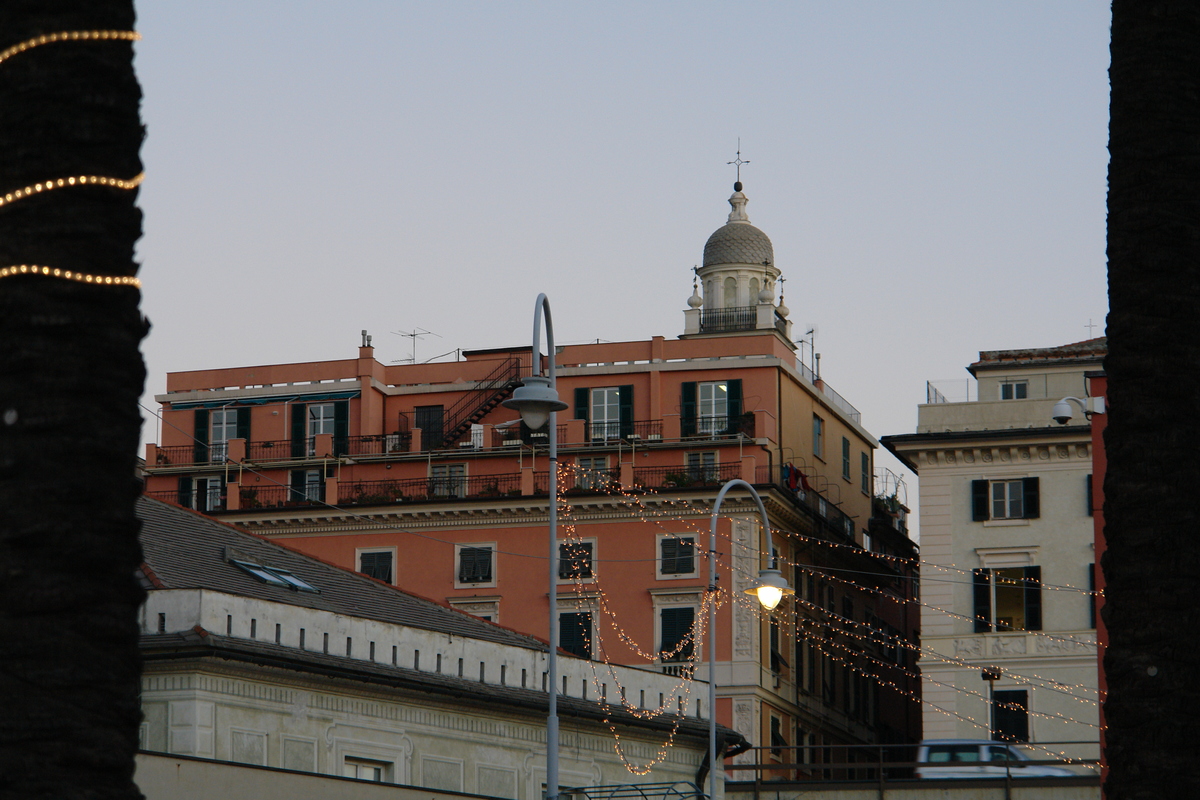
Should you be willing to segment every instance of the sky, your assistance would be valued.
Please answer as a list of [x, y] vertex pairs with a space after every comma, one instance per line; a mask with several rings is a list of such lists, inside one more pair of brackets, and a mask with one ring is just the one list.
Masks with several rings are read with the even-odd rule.
[[[1051, 346], [1102, 335], [1107, 306], [1105, 268], [1109, 7], [1101, 0], [841, 2], [460, 2], [159, 0], [140, 4], [135, 66], [144, 91], [144, 235], [139, 244], [144, 312], [154, 325], [144, 345], [149, 408], [173, 371], [356, 357], [362, 329], [370, 331], [379, 361], [428, 360], [457, 350], [528, 344], [537, 293], [549, 295], [558, 344], [678, 336], [706, 237], [727, 220], [739, 139], [748, 218], [771, 237], [797, 338], [814, 326], [823, 379], [862, 412], [863, 425], [875, 436], [913, 432], [927, 381], [968, 383], [965, 367], [983, 350]], [[915, 508], [916, 478], [882, 450], [876, 464], [903, 473]], [[144, 441], [157, 440], [155, 421], [146, 414]]]

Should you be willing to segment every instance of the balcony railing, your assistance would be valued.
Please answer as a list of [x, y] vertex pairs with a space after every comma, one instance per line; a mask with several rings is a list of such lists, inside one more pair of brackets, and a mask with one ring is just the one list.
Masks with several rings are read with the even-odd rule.
[[443, 476], [424, 478], [392, 480], [347, 482], [339, 484], [338, 503], [342, 505], [372, 505], [394, 503], [514, 496], [521, 495], [521, 473], [506, 473], [493, 475], [471, 476]]
[[735, 438], [742, 436], [753, 439], [755, 435], [755, 416], [751, 411], [732, 418], [725, 414], [711, 415], [702, 415], [694, 417], [684, 417], [681, 421], [681, 433], [683, 437], [688, 438], [696, 437], [713, 439], [724, 438]]
[[757, 323], [757, 309], [753, 306], [745, 306], [720, 309], [706, 309], [701, 312], [700, 333], [712, 333], [755, 330]]
[[662, 420], [645, 420], [622, 423], [614, 421], [598, 422], [590, 422], [585, 425], [585, 439], [592, 444], [602, 444], [619, 440], [630, 441], [662, 441]]
[[193, 491], [165, 490], [145, 491], [145, 496], [160, 500], [178, 504], [202, 512], [213, 512], [226, 510], [226, 495], [218, 489], [205, 489], [201, 488]]
[[[843, 512], [816, 489], [791, 488], [784, 479], [782, 467], [760, 467], [756, 469], [755, 484], [760, 485], [773, 485], [799, 505], [809, 510], [810, 516], [826, 530], [838, 539], [852, 543], [855, 539], [855, 525], [853, 519]], [[817, 480], [816, 476], [810, 476], [813, 481]]]
[[693, 466], [642, 467], [634, 469], [634, 483], [644, 488], [652, 489], [695, 488], [713, 486], [718, 486], [741, 475], [741, 462], [731, 462], [716, 464]]

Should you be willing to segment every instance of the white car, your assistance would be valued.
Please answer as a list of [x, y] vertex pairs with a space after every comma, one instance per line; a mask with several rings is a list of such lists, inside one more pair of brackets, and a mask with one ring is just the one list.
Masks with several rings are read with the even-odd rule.
[[1007, 774], [1015, 778], [1052, 777], [1070, 777], [1076, 774], [1060, 767], [1029, 763], [1030, 759], [1015, 746], [1002, 741], [945, 739], [922, 741], [918, 750], [916, 775], [922, 779], [1003, 778]]

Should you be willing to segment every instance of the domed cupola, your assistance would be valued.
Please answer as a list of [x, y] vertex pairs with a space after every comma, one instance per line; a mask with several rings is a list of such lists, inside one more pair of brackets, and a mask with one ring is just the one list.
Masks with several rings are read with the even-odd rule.
[[780, 270], [775, 266], [772, 242], [765, 233], [750, 223], [746, 210], [748, 199], [742, 190], [742, 183], [737, 181], [729, 201], [731, 208], [727, 222], [711, 234], [704, 247], [702, 266], [695, 270], [700, 286], [688, 300], [689, 309], [685, 313], [685, 335], [705, 333], [724, 333], [776, 328], [783, 336], [789, 336], [786, 307], [781, 315], [774, 299], [775, 282], [780, 278]]

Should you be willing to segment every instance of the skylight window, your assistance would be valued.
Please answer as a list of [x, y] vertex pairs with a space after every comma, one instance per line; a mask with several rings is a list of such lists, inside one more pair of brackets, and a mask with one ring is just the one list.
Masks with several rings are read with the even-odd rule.
[[232, 563], [261, 581], [270, 585], [278, 586], [304, 592], [319, 593], [318, 589], [290, 572], [279, 568], [263, 566], [255, 563], [237, 559], [231, 559]]

